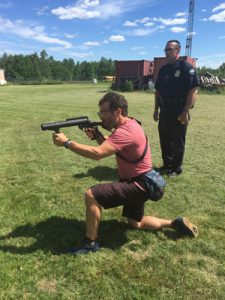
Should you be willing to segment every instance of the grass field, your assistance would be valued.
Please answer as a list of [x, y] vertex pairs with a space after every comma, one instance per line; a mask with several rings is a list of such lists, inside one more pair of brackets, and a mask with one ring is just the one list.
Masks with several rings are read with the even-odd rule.
[[[97, 122], [98, 100], [108, 89], [107, 85], [78, 84], [80, 85], [41, 86], [14, 86], [0, 87], [0, 125], [1, 129], [0, 158], [0, 285], [0, 299], [122, 299], [126, 300], [171, 299], [225, 299], [225, 177], [224, 173], [225, 159], [225, 121], [225, 101], [224, 96], [199, 95], [195, 108], [191, 114], [191, 122], [188, 129], [186, 150], [183, 175], [177, 178], [167, 179], [167, 186], [164, 198], [159, 203], [146, 202], [146, 214], [168, 218], [185, 215], [198, 225], [200, 233], [197, 239], [183, 238], [168, 229], [156, 233], [135, 230], [128, 227], [121, 216], [121, 208], [104, 211], [99, 233], [99, 239], [102, 247], [99, 253], [76, 257], [66, 255], [66, 248], [76, 244], [83, 236], [85, 227], [83, 195], [87, 187], [98, 183], [116, 180], [117, 176], [115, 161], [113, 157], [96, 162], [80, 157], [65, 149], [55, 147], [52, 142], [51, 132], [41, 132], [40, 123], [64, 120], [70, 117], [85, 115]], [[153, 95], [141, 92], [125, 94], [129, 102], [130, 109], [129, 114], [141, 120], [151, 143], [154, 165], [158, 167], [161, 163], [157, 124], [152, 121], [153, 105]], [[64, 130], [68, 136], [82, 143], [90, 143], [85, 135], [77, 128], [68, 128]]]

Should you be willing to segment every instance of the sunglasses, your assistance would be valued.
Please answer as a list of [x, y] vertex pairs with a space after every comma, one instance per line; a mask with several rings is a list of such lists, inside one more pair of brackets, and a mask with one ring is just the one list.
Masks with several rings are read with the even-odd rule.
[[166, 48], [165, 47], [164, 52], [170, 52], [179, 48], [174, 48], [170, 47], [172, 48]]
[[111, 110], [104, 110], [97, 112], [97, 114], [100, 118], [104, 113], [108, 112], [111, 112]]

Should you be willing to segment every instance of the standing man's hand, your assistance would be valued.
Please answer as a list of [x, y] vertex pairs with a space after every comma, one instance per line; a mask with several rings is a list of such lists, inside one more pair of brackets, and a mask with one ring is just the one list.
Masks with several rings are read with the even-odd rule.
[[187, 111], [183, 111], [178, 117], [178, 119], [177, 117], [178, 121], [180, 121], [182, 125], [188, 125], [190, 119], [189, 112]]
[[160, 94], [158, 90], [156, 90], [155, 93], [155, 103], [154, 107], [153, 120], [157, 122], [158, 122], [159, 118], [159, 113], [160, 107], [159, 103], [160, 105]]
[[157, 122], [158, 122], [159, 118], [159, 112], [158, 111], [154, 111], [153, 116], [153, 120]]

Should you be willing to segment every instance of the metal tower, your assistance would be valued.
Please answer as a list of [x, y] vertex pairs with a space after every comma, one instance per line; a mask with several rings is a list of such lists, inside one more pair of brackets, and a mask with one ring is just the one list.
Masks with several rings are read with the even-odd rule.
[[190, 0], [189, 7], [188, 24], [187, 37], [186, 41], [185, 56], [190, 56], [191, 58], [192, 43], [193, 29], [194, 11], [195, 0]]

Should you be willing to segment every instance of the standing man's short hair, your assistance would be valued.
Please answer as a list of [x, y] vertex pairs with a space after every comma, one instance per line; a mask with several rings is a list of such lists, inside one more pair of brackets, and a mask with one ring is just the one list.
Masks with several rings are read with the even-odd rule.
[[169, 40], [169, 42], [168, 40], [166, 44], [172, 43], [176, 43], [179, 49], [181, 49], [181, 45], [179, 41], [177, 40]]

